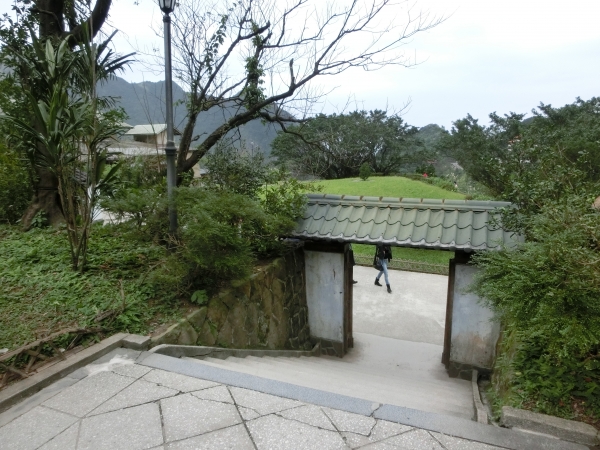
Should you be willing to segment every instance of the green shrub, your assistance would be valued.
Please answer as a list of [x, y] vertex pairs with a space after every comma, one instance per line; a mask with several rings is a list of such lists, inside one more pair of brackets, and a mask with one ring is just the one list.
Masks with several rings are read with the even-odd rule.
[[452, 182], [448, 180], [442, 178], [436, 177], [428, 177], [426, 179], [428, 183], [446, 190], [451, 191], [457, 191], [457, 190]]
[[164, 155], [158, 154], [150, 156], [122, 157], [119, 160], [121, 164], [119, 171], [119, 178], [121, 183], [128, 187], [145, 188], [152, 187], [164, 183], [164, 178], [163, 171], [167, 169]]
[[439, 187], [448, 191], [456, 192], [457, 190], [452, 182], [448, 180], [442, 178], [431, 176], [425, 177], [421, 174], [405, 174], [404, 177], [417, 181], [419, 181], [435, 186]]
[[204, 290], [213, 291], [226, 282], [248, 276], [257, 258], [264, 258], [280, 254], [285, 249], [279, 237], [286, 234], [295, 226], [294, 218], [303, 210], [305, 198], [300, 192], [302, 185], [295, 180], [285, 178], [279, 183], [267, 186], [260, 201], [241, 194], [222, 189], [214, 190], [203, 187], [185, 187], [177, 189], [177, 204], [179, 227], [175, 251], [164, 265], [152, 274], [154, 284], [167, 285], [182, 295]]
[[0, 143], [0, 222], [14, 223], [18, 221], [27, 207], [32, 197], [33, 193], [30, 174], [27, 168], [27, 162], [20, 159], [17, 153], [11, 150], [4, 145]]
[[161, 185], [154, 185], [156, 186], [142, 188], [134, 187], [120, 189], [110, 197], [104, 197], [101, 201], [101, 205], [103, 209], [113, 214], [118, 221], [127, 221], [135, 225], [138, 230], [144, 232], [152, 237], [159, 236], [163, 236], [168, 225], [167, 210], [167, 200], [165, 186]]
[[[533, 408], [546, 413], [568, 415], [571, 397], [583, 399], [594, 415], [600, 416], [600, 316], [600, 213], [590, 207], [594, 197], [580, 194], [563, 197], [560, 203], [544, 205], [539, 214], [529, 217], [527, 225], [531, 239], [515, 250], [481, 253], [475, 257], [475, 262], [481, 269], [473, 288], [494, 310], [517, 342], [508, 364], [496, 366], [500, 377], [509, 370], [514, 374], [508, 395], [513, 403], [518, 399], [529, 402]], [[507, 390], [498, 385], [497, 391]]]
[[264, 155], [261, 153], [252, 154], [244, 150], [239, 150], [233, 147], [228, 147], [218, 146], [215, 151], [206, 156], [205, 165], [208, 171], [207, 176], [203, 180], [203, 184], [211, 190], [225, 190], [257, 199], [259, 188], [270, 181], [270, 169], [265, 165]]
[[268, 217], [256, 202], [242, 195], [226, 191], [216, 192], [201, 188], [179, 188], [177, 196], [177, 204], [179, 219], [179, 245], [175, 253], [171, 258], [171, 271], [184, 275], [181, 280], [184, 289], [215, 287], [224, 281], [243, 278], [250, 274], [255, 257], [253, 250], [253, 244], [259, 237], [260, 230], [264, 227]]
[[430, 163], [425, 163], [418, 165], [415, 170], [415, 173], [420, 174], [427, 174], [428, 177], [435, 177], [436, 173], [435, 171], [435, 167]]
[[366, 181], [373, 173], [373, 171], [370, 165], [366, 162], [360, 166], [359, 173], [359, 177], [364, 181]]

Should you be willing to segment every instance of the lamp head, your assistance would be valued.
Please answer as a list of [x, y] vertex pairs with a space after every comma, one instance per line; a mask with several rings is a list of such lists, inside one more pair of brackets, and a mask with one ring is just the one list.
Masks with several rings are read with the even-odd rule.
[[160, 8], [165, 14], [169, 14], [173, 12], [174, 9], [176, 4], [176, 0], [158, 0], [158, 3]]

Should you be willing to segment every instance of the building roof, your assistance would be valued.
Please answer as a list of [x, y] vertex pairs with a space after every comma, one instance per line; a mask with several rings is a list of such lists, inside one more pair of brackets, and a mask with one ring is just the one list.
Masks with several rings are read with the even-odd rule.
[[511, 206], [509, 202], [402, 198], [344, 196], [323, 194], [307, 194], [308, 202], [303, 216], [298, 220], [296, 229], [292, 233], [293, 237], [310, 240], [319, 240], [369, 244], [384, 243], [396, 246], [468, 251], [499, 249], [503, 244], [511, 247], [522, 241], [521, 237], [494, 225], [491, 220], [493, 216], [497, 216], [496, 209]]
[[[166, 124], [145, 124], [143, 125], [138, 125], [134, 126], [124, 134], [128, 135], [157, 135], [161, 133], [166, 130], [167, 126]], [[181, 135], [181, 133], [174, 127], [174, 135]]]

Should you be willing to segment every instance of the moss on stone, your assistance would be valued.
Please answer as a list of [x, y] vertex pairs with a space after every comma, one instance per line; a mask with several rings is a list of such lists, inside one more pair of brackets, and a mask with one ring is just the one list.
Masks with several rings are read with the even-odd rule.
[[180, 332], [177, 341], [177, 345], [195, 345], [198, 339], [198, 334], [191, 324], [186, 320], [182, 320], [179, 324], [178, 323]]
[[216, 327], [211, 323], [209, 319], [206, 319], [200, 331], [198, 336], [197, 345], [213, 346], [215, 343], [218, 335]]
[[207, 316], [208, 308], [204, 306], [187, 316], [187, 320], [196, 331], [198, 332], [201, 330]]

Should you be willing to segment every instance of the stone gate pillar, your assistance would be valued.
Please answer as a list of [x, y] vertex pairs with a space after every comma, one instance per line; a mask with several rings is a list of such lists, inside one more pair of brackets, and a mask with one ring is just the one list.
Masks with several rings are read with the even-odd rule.
[[319, 342], [323, 353], [342, 357], [353, 344], [352, 335], [352, 265], [350, 261], [349, 244], [330, 242], [323, 243], [307, 242], [304, 247], [306, 278], [306, 291], [308, 311], [308, 317], [311, 339], [315, 343]]

